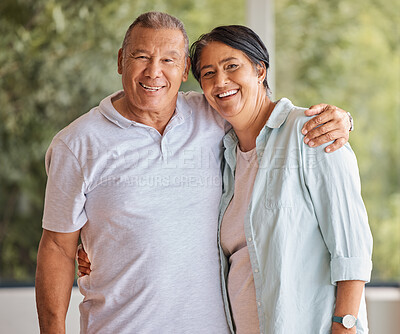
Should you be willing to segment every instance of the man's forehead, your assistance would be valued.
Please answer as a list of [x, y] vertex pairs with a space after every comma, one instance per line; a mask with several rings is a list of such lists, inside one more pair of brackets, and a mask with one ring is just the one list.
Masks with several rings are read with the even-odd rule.
[[177, 29], [169, 28], [150, 28], [139, 26], [135, 26], [131, 31], [130, 35], [130, 39], [135, 39], [145, 35], [147, 38], [156, 39], [160, 39], [165, 38], [182, 40], [184, 43], [184, 36], [181, 30]]
[[133, 28], [130, 35], [128, 40], [126, 42], [126, 46], [129, 46], [130, 52], [136, 52], [136, 50], [143, 51], [151, 52], [157, 48], [162, 48], [165, 52], [174, 53], [178, 55], [185, 54], [185, 48], [184, 37], [182, 33], [179, 29], [162, 28], [162, 29], [145, 28], [145, 27], [138, 26]]

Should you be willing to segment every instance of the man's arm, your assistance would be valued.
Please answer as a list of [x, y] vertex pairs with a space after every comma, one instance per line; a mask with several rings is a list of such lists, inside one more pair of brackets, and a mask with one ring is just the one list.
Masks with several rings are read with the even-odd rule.
[[36, 300], [40, 329], [41, 333], [65, 333], [65, 322], [66, 314], [68, 309], [75, 272], [75, 256], [80, 230], [72, 233], [58, 233], [49, 231], [44, 229], [38, 250], [35, 287], [36, 291]]
[[349, 115], [347, 112], [335, 106], [322, 104], [312, 106], [305, 112], [306, 116], [318, 115], [303, 125], [302, 133], [305, 135], [304, 142], [311, 147], [315, 147], [331, 141], [335, 141], [333, 143], [326, 147], [325, 152], [333, 152], [342, 147], [349, 140], [349, 132], [352, 126]]

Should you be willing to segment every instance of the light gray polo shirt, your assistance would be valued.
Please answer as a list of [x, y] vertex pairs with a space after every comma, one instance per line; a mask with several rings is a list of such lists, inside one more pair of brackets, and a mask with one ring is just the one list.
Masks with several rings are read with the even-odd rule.
[[162, 136], [153, 128], [124, 118], [112, 106], [111, 99], [123, 92], [118, 92], [106, 98], [96, 107], [73, 122], [54, 137], [46, 156], [46, 169], [48, 176], [43, 223], [43, 228], [58, 232], [71, 232], [81, 229], [81, 238], [92, 265], [92, 274], [77, 280], [84, 299], [80, 306], [81, 316], [81, 333], [212, 333], [229, 333], [222, 300], [217, 240], [216, 236], [221, 185], [222, 138], [226, 129], [226, 122], [209, 107], [202, 95], [194, 92], [179, 94], [176, 111]]

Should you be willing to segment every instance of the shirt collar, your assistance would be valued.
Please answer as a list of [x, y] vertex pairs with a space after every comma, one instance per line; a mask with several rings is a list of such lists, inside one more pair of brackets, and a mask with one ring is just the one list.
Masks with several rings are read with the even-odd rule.
[[137, 123], [122, 116], [114, 107], [111, 100], [120, 98], [124, 95], [124, 91], [120, 90], [103, 99], [100, 103], [99, 108], [104, 117], [108, 119], [108, 120], [121, 128], [126, 129], [130, 127], [131, 125]]
[[[287, 118], [294, 106], [290, 100], [286, 98], [282, 98], [276, 102], [276, 105], [273, 110], [264, 127], [261, 131], [260, 135], [267, 127], [272, 129], [281, 127]], [[232, 128], [224, 137], [224, 144], [225, 148], [229, 148], [236, 147], [238, 140], [237, 136]]]
[[191, 107], [186, 100], [183, 92], [179, 92], [176, 104], [176, 107], [174, 115], [171, 120], [176, 118], [177, 120], [177, 124], [179, 124], [183, 123], [185, 119], [189, 118], [192, 114], [192, 110]]
[[[126, 129], [132, 125], [141, 124], [137, 122], [130, 120], [121, 115], [113, 106], [112, 101], [113, 100], [120, 98], [124, 95], [124, 91], [120, 90], [109, 96], [103, 99], [100, 103], [100, 111], [108, 120], [121, 128]], [[174, 125], [178, 125], [183, 123], [185, 119], [190, 118], [192, 111], [189, 105], [184, 98], [181, 92], [179, 92], [175, 111], [169, 123]]]
[[293, 108], [294, 107], [292, 103], [289, 99], [285, 98], [282, 98], [276, 102], [276, 105], [267, 121], [266, 125], [265, 126], [273, 129], [274, 128], [278, 128], [282, 126], [282, 125], [286, 120], [289, 114]]

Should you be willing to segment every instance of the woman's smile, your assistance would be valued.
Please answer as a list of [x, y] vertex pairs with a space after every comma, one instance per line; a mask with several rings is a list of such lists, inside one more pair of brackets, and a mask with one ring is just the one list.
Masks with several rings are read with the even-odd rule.
[[217, 94], [217, 97], [221, 99], [225, 99], [233, 96], [237, 94], [238, 93], [238, 89], [234, 89], [236, 90], [229, 90], [225, 92]]

